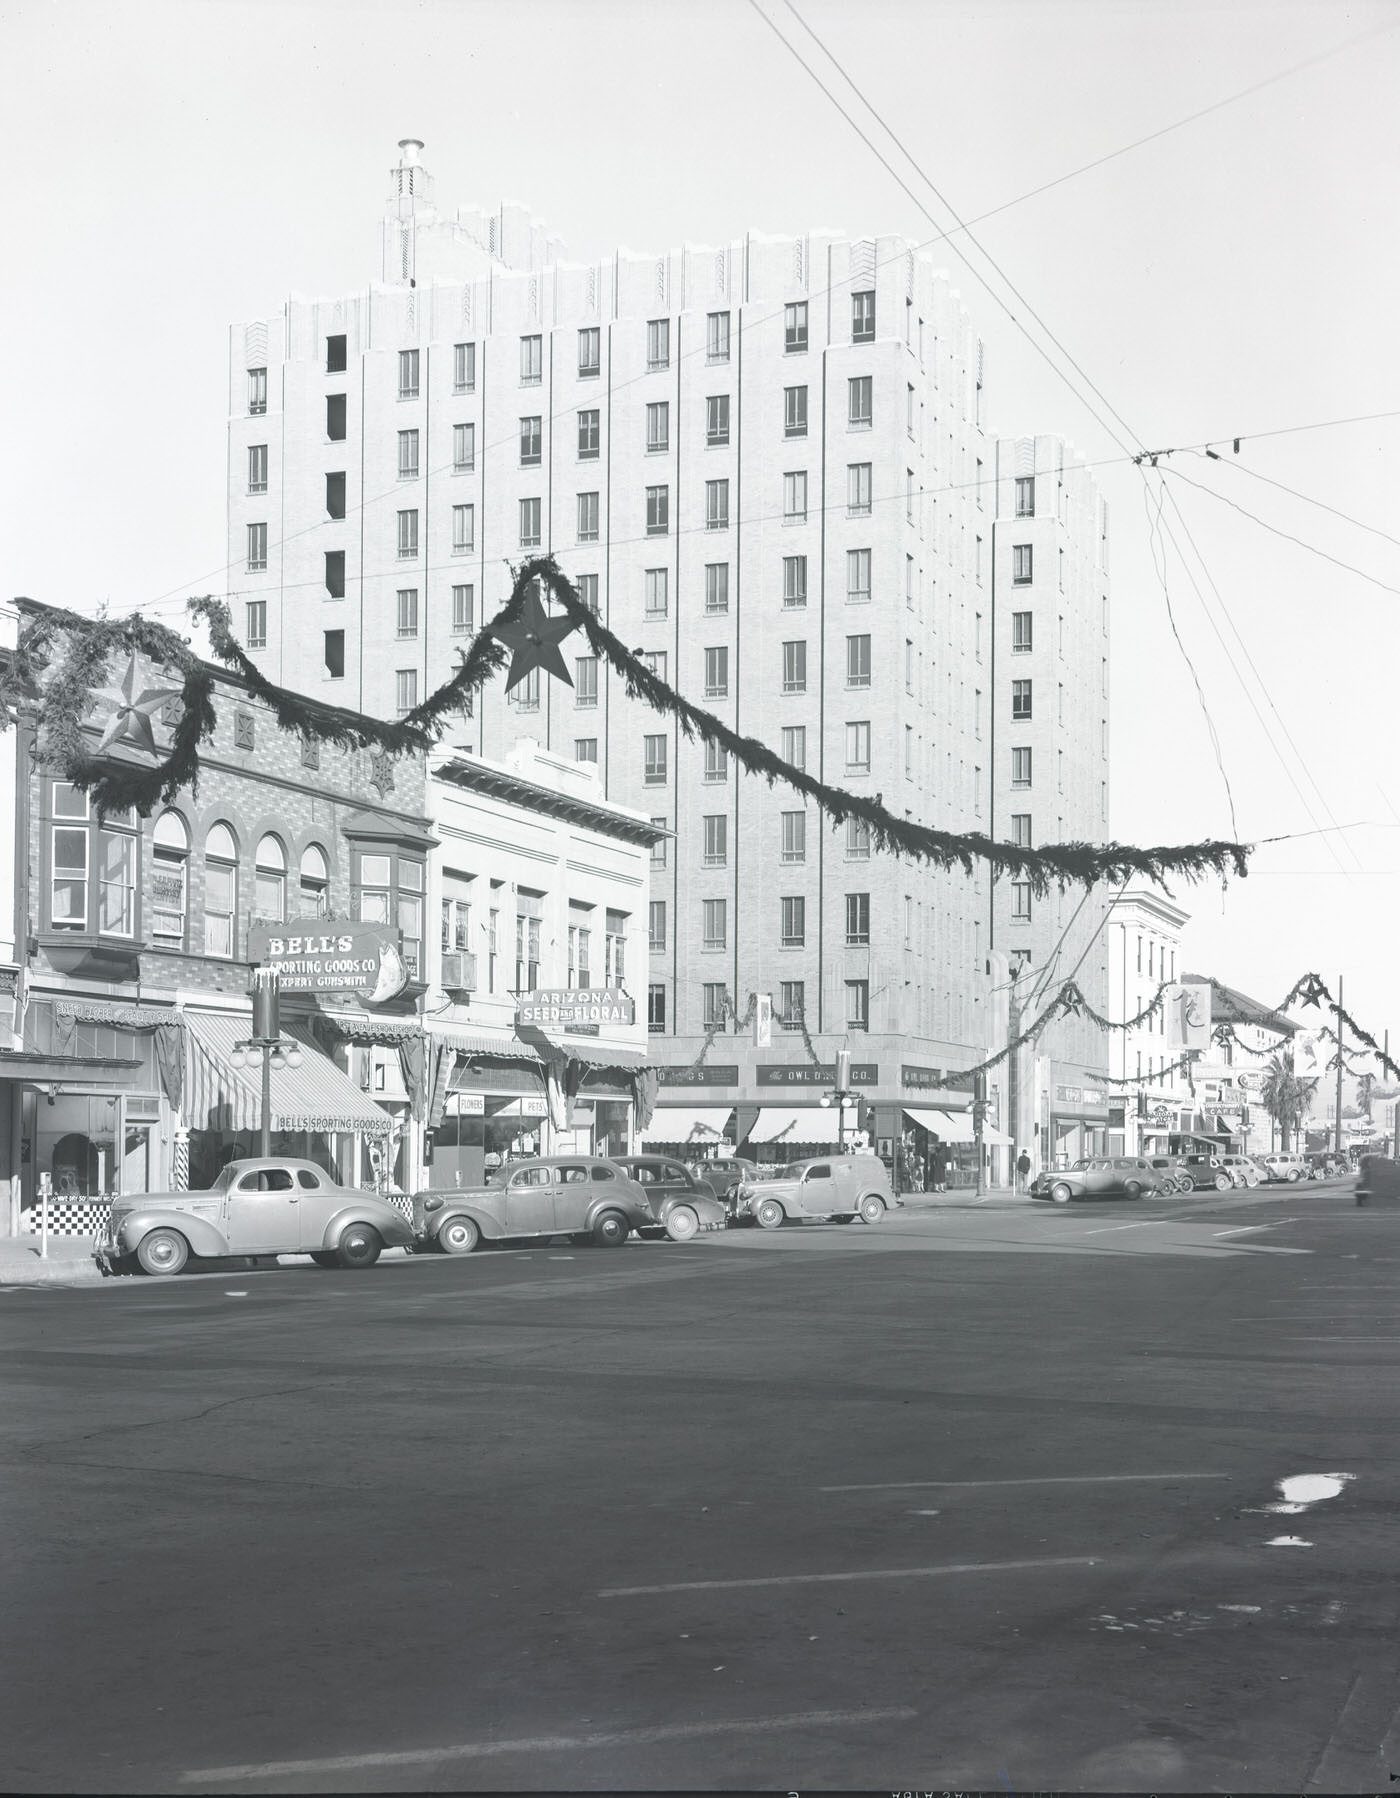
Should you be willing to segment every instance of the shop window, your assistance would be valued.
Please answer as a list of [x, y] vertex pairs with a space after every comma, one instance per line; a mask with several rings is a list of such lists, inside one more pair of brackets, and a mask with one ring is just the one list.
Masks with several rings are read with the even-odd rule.
[[153, 831], [151, 932], [154, 938], [168, 945], [183, 946], [186, 926], [188, 885], [189, 831], [180, 815], [168, 810], [158, 818]]
[[329, 868], [326, 853], [317, 845], [311, 844], [302, 852], [298, 877], [302, 916], [325, 917], [329, 911]]
[[136, 817], [130, 811], [109, 813], [100, 823], [94, 818], [88, 795], [65, 782], [54, 781], [51, 790], [50, 854], [50, 924], [54, 930], [131, 939], [136, 931], [136, 878], [140, 842]]
[[214, 823], [207, 834], [205, 850], [205, 918], [204, 943], [206, 956], [232, 959], [234, 953], [237, 898], [237, 843], [229, 827], [222, 823]]

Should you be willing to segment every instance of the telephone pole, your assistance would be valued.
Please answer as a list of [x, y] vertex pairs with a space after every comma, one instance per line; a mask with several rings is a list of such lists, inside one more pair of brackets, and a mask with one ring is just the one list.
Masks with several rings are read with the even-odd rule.
[[1337, 1054], [1336, 1109], [1334, 1143], [1334, 1151], [1340, 1157], [1342, 1150], [1343, 1046], [1343, 978], [1339, 975], [1336, 1007], [1337, 1023]]

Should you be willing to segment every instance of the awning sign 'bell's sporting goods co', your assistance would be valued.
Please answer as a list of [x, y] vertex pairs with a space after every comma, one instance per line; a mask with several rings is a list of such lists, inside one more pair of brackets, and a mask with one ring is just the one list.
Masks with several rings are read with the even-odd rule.
[[250, 961], [278, 972], [281, 992], [351, 993], [371, 1004], [384, 1003], [400, 994], [408, 982], [408, 971], [402, 955], [400, 932], [387, 926], [368, 923], [328, 922], [318, 931], [315, 920], [299, 920], [283, 927], [253, 925], [248, 934], [248, 954]]
[[584, 989], [538, 989], [519, 996], [515, 1024], [539, 1027], [612, 1026], [633, 1024], [635, 1015], [634, 1001], [622, 988], [605, 987]]

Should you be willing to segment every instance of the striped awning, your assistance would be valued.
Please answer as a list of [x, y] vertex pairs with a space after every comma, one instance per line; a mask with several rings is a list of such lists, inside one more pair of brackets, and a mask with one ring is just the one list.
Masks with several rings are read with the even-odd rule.
[[766, 1107], [761, 1109], [746, 1139], [750, 1144], [779, 1143], [788, 1146], [798, 1145], [827, 1146], [838, 1145], [841, 1140], [842, 1108], [834, 1106], [827, 1108], [818, 1106], [797, 1108]]
[[[183, 1121], [191, 1128], [232, 1132], [258, 1130], [261, 1124], [261, 1071], [256, 1062], [240, 1070], [231, 1061], [235, 1044], [248, 1038], [252, 1025], [246, 1016], [185, 1012], [186, 1070]], [[389, 1134], [394, 1120], [300, 1032], [284, 1029], [283, 1037], [295, 1039], [302, 1052], [301, 1066], [272, 1070], [272, 1129], [277, 1131], [358, 1132], [375, 1138]]]
[[944, 1142], [957, 1143], [973, 1143], [975, 1138], [971, 1117], [968, 1112], [954, 1112], [931, 1107], [922, 1108], [904, 1107], [905, 1116], [913, 1123], [935, 1134]]
[[640, 1141], [646, 1143], [712, 1145], [722, 1140], [724, 1131], [733, 1113], [733, 1107], [659, 1106], [654, 1112], [649, 1126], [638, 1133]]

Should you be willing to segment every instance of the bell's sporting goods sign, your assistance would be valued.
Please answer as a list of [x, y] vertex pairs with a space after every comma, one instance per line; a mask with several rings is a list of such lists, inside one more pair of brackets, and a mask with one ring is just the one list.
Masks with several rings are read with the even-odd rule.
[[249, 930], [248, 953], [250, 961], [278, 972], [281, 992], [352, 993], [368, 1004], [381, 1004], [401, 993], [410, 978], [402, 955], [399, 932], [384, 925], [338, 922], [322, 931], [306, 928], [299, 921], [283, 927], [255, 925]]

